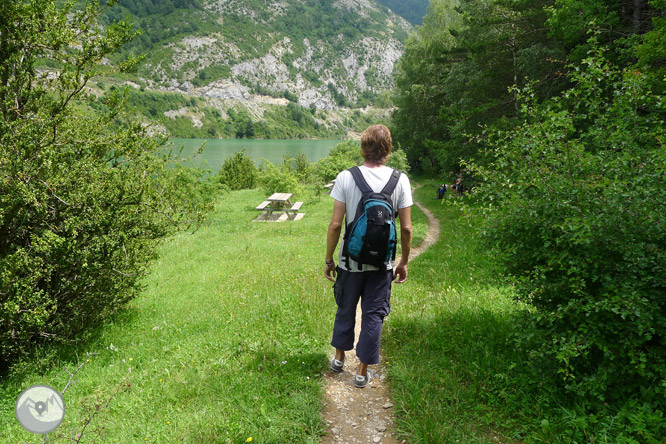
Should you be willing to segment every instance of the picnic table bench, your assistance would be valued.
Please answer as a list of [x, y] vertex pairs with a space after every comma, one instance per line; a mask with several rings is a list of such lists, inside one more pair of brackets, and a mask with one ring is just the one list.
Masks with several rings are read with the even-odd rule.
[[296, 215], [303, 204], [303, 202], [296, 202], [289, 208], [285, 208], [284, 210], [287, 214], [290, 219], [293, 219]]
[[294, 219], [298, 213], [298, 211], [304, 203], [302, 202], [296, 202], [292, 204], [290, 200], [292, 195], [291, 193], [275, 193], [255, 208], [258, 210], [263, 211], [262, 215], [266, 218], [273, 215], [274, 212], [283, 212], [287, 215], [288, 219]]
[[271, 202], [269, 201], [265, 201], [256, 207], [256, 210], [262, 210], [267, 209], [265, 208], [271, 204]]

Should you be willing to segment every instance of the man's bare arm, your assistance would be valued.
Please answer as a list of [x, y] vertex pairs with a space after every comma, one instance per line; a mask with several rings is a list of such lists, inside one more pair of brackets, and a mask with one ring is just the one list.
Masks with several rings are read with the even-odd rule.
[[407, 266], [409, 259], [410, 249], [411, 251], [412, 235], [411, 207], [407, 207], [398, 210], [398, 216], [400, 224], [401, 258], [399, 263], [396, 267], [395, 273], [396, 283], [404, 283], [407, 279]]
[[[325, 260], [327, 263], [334, 261], [333, 256], [336, 247], [338, 243], [342, 227], [343, 221], [346, 211], [346, 204], [335, 199], [332, 218], [329, 224], [327, 235], [327, 242]], [[334, 281], [335, 274], [335, 266], [330, 266], [327, 264], [325, 267], [324, 274], [329, 280]]]

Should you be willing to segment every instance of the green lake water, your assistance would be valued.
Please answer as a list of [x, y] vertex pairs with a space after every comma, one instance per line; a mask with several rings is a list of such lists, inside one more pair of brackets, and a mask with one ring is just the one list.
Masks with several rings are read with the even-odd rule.
[[178, 150], [183, 145], [183, 150], [180, 156], [186, 158], [190, 157], [205, 141], [204, 150], [200, 155], [192, 158], [189, 164], [216, 171], [220, 168], [224, 161], [234, 153], [245, 148], [247, 154], [259, 164], [265, 159], [275, 164], [282, 162], [284, 155], [288, 154], [294, 157], [300, 152], [304, 153], [310, 162], [315, 162], [320, 159], [327, 156], [331, 148], [332, 148], [342, 141], [338, 140], [271, 140], [249, 139], [192, 139], [172, 138], [174, 145]]

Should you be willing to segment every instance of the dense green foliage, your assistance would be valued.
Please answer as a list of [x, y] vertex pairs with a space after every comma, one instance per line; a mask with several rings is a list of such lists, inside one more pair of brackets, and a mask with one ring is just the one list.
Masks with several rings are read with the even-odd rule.
[[588, 40], [590, 29], [594, 29], [598, 34], [598, 42], [608, 50], [607, 56], [615, 63], [625, 65], [633, 60], [633, 47], [641, 40], [640, 36], [653, 29], [653, 17], [658, 20], [663, 20], [663, 15], [658, 9], [665, 7], [662, 0], [634, 0], [630, 2], [621, 0], [591, 0], [586, 1], [574, 0], [556, 0], [549, 12], [548, 25], [550, 29], [550, 36], [562, 44], [568, 55], [569, 60], [577, 62], [587, 57], [588, 51], [592, 48]]
[[[610, 429], [606, 423], [589, 418], [617, 414], [616, 432], [617, 442], [635, 442], [663, 434], [666, 381], [666, 306], [663, 299], [666, 286], [664, 212], [666, 85], [664, 78], [665, 2], [661, 0], [622, 2], [564, 0], [537, 2], [495, 0], [488, 2], [433, 2], [423, 27], [410, 39], [399, 73], [394, 132], [417, 167], [439, 173], [458, 170], [472, 157], [484, 212], [483, 235], [504, 276], [515, 286], [518, 298], [534, 310], [515, 333], [512, 343], [524, 355], [535, 370], [531, 376], [533, 385], [546, 378], [556, 389], [542, 388], [549, 404], [561, 404], [585, 424], [585, 432], [567, 435], [572, 441]], [[516, 370], [505, 377], [519, 379], [525, 376]]]
[[235, 153], [224, 162], [218, 173], [218, 181], [224, 186], [231, 190], [251, 189], [256, 186], [258, 170], [254, 162], [246, 153], [244, 149]]
[[[666, 420], [657, 403], [641, 398], [638, 392], [621, 403], [610, 398], [605, 402], [585, 401], [564, 390], [553, 367], [538, 365], [526, 344], [518, 347], [513, 338], [534, 336], [536, 342], [543, 338], [536, 326], [523, 320], [534, 312], [530, 306], [515, 299], [515, 287], [497, 281], [493, 257], [497, 251], [488, 249], [479, 236], [483, 215], [476, 211], [461, 211], [460, 198], [449, 193], [440, 201], [434, 199], [434, 192], [439, 181], [423, 177], [416, 177], [422, 187], [415, 190], [415, 199], [425, 205], [440, 221], [440, 236], [437, 242], [410, 264], [409, 286], [395, 286], [392, 292], [392, 312], [386, 321], [382, 340], [394, 403], [400, 407], [396, 422], [399, 438], [411, 443], [451, 443], [490, 444], [499, 442], [516, 444], [629, 443], [661, 443], [666, 435]], [[549, 344], [541, 342], [533, 351]], [[466, 210], [475, 210], [477, 205], [473, 204]]]
[[315, 165], [316, 173], [324, 182], [328, 182], [336, 178], [339, 173], [344, 170], [363, 163], [363, 159], [360, 152], [360, 146], [358, 142], [352, 141], [347, 141], [339, 144], [330, 151], [327, 157], [319, 160]]
[[264, 161], [261, 167], [259, 175], [259, 183], [266, 194], [269, 195], [275, 193], [292, 193], [295, 198], [303, 198], [304, 187], [299, 182], [298, 178], [291, 168], [289, 163], [284, 163], [280, 165], [275, 165], [268, 161]]
[[475, 157], [484, 146], [483, 126], [509, 129], [520, 121], [515, 91], [509, 87], [532, 85], [533, 94], [542, 100], [556, 95], [568, 87], [566, 61], [579, 62], [589, 51], [588, 31], [593, 30], [598, 33], [597, 41], [606, 48], [609, 60], [621, 67], [630, 66], [638, 60], [642, 65], [649, 65], [653, 80], [652, 88], [663, 92], [664, 31], [663, 0], [638, 0], [629, 4], [623, 1], [542, 0], [538, 1], [512, 0], [480, 1], [433, 0], [422, 25], [408, 40], [405, 52], [398, 65], [395, 97], [394, 130], [396, 142], [406, 147], [409, 160], [415, 168], [423, 170], [459, 170], [460, 160]]
[[[363, 158], [361, 154], [360, 143], [357, 141], [347, 141], [339, 144], [330, 151], [329, 156], [318, 161], [314, 167], [317, 175], [322, 181], [326, 183], [336, 178], [339, 173], [346, 169], [363, 164]], [[404, 151], [398, 148], [394, 148], [387, 162], [387, 166], [397, 169], [403, 172], [409, 172], [409, 165]]]
[[[262, 131], [265, 138], [279, 138], [283, 139], [296, 138], [305, 138], [314, 136], [321, 137], [327, 137], [330, 130], [326, 126], [321, 124], [315, 120], [314, 112], [290, 101], [290, 103], [286, 106], [275, 107], [264, 114], [266, 122], [260, 131]], [[338, 128], [334, 128], [337, 132], [336, 136], [340, 136], [341, 132]]]
[[525, 104], [525, 123], [515, 130], [492, 138], [494, 162], [483, 172], [485, 197], [488, 201], [485, 227], [487, 238], [509, 273], [517, 278], [519, 295], [542, 312], [536, 321], [550, 339], [540, 352], [548, 358], [555, 358], [562, 385], [575, 393], [590, 393], [602, 399], [624, 398], [640, 392], [645, 399], [663, 402], [666, 386], [666, 303], [663, 297], [666, 286], [666, 188], [666, 151], [663, 145], [665, 135], [662, 99], [651, 94], [647, 77], [634, 70], [618, 71], [607, 61], [596, 56], [583, 60], [583, 68], [573, 76], [574, 86], [560, 97], [540, 105], [532, 103]]
[[[168, 157], [159, 154], [164, 141], [150, 138], [139, 123], [113, 128], [111, 124], [124, 106], [120, 94], [110, 95], [105, 102], [105, 111], [92, 118], [75, 111], [81, 92], [100, 61], [132, 37], [131, 25], [122, 22], [102, 30], [96, 25], [100, 10], [95, 2], [88, 2], [83, 9], [73, 9], [73, 5], [49, 0], [3, 2], [0, 11], [0, 208], [0, 368], [33, 350], [35, 346], [49, 340], [76, 340], [85, 331], [105, 320], [136, 295], [159, 240], [176, 229], [200, 221], [210, 197], [206, 188], [198, 185], [200, 174], [187, 168], [168, 168]], [[34, 69], [39, 58], [48, 58], [61, 66], [57, 77]], [[127, 60], [121, 64], [128, 69], [135, 61]]]
[[285, 155], [283, 162], [288, 169], [293, 172], [300, 184], [315, 184], [314, 169], [314, 165], [308, 161], [307, 157], [304, 153], [299, 151], [295, 157]]

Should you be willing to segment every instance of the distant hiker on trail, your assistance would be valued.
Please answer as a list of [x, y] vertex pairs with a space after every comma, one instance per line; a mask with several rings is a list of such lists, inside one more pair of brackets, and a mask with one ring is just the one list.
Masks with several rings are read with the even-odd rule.
[[[328, 230], [324, 275], [334, 283], [334, 296], [338, 307], [335, 319], [331, 345], [337, 349], [329, 367], [336, 372], [342, 371], [346, 351], [352, 350], [354, 345], [354, 331], [357, 306], [360, 298], [362, 313], [361, 330], [356, 347], [356, 354], [360, 361], [354, 380], [355, 387], [365, 387], [371, 378], [366, 366], [378, 363], [383, 319], [390, 313], [390, 296], [392, 280], [403, 284], [407, 279], [407, 267], [412, 238], [411, 208], [413, 204], [409, 179], [406, 175], [385, 166], [392, 149], [392, 141], [389, 129], [382, 125], [372, 125], [364, 132], [361, 139], [361, 153], [365, 161], [364, 165], [340, 172], [330, 195], [335, 199], [332, 218]], [[399, 219], [402, 255], [399, 263], [393, 272], [396, 242], [395, 216]], [[333, 257], [345, 218], [346, 225], [337, 268]]]
[[438, 199], [442, 199], [443, 198], [445, 193], [446, 193], [447, 187], [447, 185], [445, 184], [440, 184], [437, 191], [437, 197]]
[[460, 195], [464, 194], [463, 193], [463, 187], [462, 180], [461, 178], [457, 178], [455, 182], [451, 187], [453, 194]]

